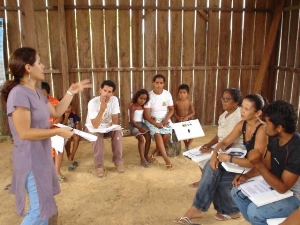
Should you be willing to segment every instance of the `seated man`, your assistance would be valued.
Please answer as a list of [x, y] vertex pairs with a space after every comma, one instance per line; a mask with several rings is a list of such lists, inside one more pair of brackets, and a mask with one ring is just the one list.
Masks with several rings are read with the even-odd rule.
[[265, 128], [266, 134], [270, 137], [265, 157], [263, 158], [261, 153], [255, 150], [249, 153], [248, 158], [250, 162], [254, 165], [254, 168], [247, 173], [241, 176], [237, 175], [232, 182], [235, 187], [253, 177], [258, 175], [262, 175], [266, 182], [279, 193], [284, 193], [289, 190], [293, 191], [294, 195], [288, 198], [265, 205], [258, 207], [241, 192], [238, 193], [238, 188], [232, 188], [231, 193], [244, 218], [252, 224], [267, 224], [266, 219], [277, 218], [284, 218], [300, 207], [300, 181], [299, 177], [300, 173], [300, 152], [299, 148], [300, 144], [300, 136], [298, 132], [296, 132], [297, 116], [294, 106], [282, 100], [278, 100], [268, 105], [264, 111], [265, 121], [266, 119]]
[[100, 96], [95, 97], [89, 101], [88, 106], [88, 110], [87, 117], [85, 125], [89, 132], [97, 135], [98, 139], [92, 143], [93, 147], [93, 151], [95, 170], [97, 176], [101, 177], [105, 176], [104, 159], [104, 137], [111, 137], [111, 144], [113, 155], [113, 161], [116, 167], [118, 173], [122, 173], [124, 172], [122, 156], [122, 134], [121, 130], [114, 130], [107, 133], [100, 133], [98, 132], [94, 133], [94, 129], [101, 128], [101, 127], [105, 128], [119, 123], [118, 113], [120, 113], [119, 102], [117, 97], [113, 96], [116, 87], [115, 83], [110, 80], [104, 80], [101, 85], [99, 92]]

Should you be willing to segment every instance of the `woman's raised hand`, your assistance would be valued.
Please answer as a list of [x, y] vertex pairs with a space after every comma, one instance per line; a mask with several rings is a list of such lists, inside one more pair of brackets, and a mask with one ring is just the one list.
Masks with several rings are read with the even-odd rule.
[[89, 79], [86, 79], [79, 82], [75, 83], [74, 83], [69, 87], [68, 91], [72, 93], [73, 94], [78, 94], [76, 93], [81, 92], [86, 88], [91, 88], [92, 86], [92, 84], [91, 84]]

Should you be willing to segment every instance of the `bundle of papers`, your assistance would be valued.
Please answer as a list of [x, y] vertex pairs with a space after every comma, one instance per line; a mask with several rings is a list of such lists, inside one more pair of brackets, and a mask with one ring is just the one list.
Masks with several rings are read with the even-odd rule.
[[178, 141], [191, 139], [205, 136], [205, 135], [198, 119], [194, 119], [196, 120], [191, 120], [182, 122], [174, 123], [173, 124], [169, 123], [169, 124], [174, 130]]
[[87, 129], [91, 132], [94, 133], [98, 132], [99, 133], [106, 133], [116, 130], [122, 130], [123, 128], [119, 125], [111, 125], [113, 126], [106, 127], [102, 127], [100, 126], [99, 128], [95, 128], [88, 126], [87, 125]]
[[264, 205], [284, 199], [293, 196], [293, 192], [289, 190], [286, 193], [282, 194], [279, 193], [275, 190], [266, 182], [262, 176], [258, 176], [250, 179], [246, 182], [239, 185], [239, 189], [243, 192], [243, 194], [247, 195], [252, 202], [259, 207]]
[[202, 147], [200, 146], [195, 148], [194, 148], [190, 150], [183, 152], [183, 156], [185, 156], [189, 158], [193, 161], [197, 163], [208, 159], [211, 157], [212, 153], [202, 153], [198, 150]]
[[[84, 138], [89, 141], [95, 141], [97, 140], [97, 136], [96, 136], [92, 134], [87, 133], [77, 129], [73, 129], [73, 132], [78, 135]], [[60, 123], [57, 124], [53, 124], [56, 126], [61, 128], [64, 127], [69, 127]], [[71, 126], [70, 129], [72, 129]]]
[[247, 173], [250, 169], [251, 171], [251, 168], [243, 167], [240, 166], [236, 164], [227, 162], [222, 162], [222, 164], [221, 164], [224, 168], [226, 171], [234, 173]]

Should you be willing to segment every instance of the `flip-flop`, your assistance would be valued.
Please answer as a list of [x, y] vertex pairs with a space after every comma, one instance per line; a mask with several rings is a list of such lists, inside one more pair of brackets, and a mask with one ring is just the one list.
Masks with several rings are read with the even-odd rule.
[[79, 166], [79, 163], [76, 161], [75, 160], [72, 164], [72, 166], [77, 167]]
[[197, 188], [199, 184], [199, 181], [189, 184], [189, 187], [193, 188]]
[[57, 177], [60, 182], [66, 182], [67, 180], [67, 178], [63, 175], [58, 175]]
[[8, 190], [11, 186], [11, 184], [9, 184], [5, 186], [4, 190]]
[[174, 222], [173, 223], [179, 224], [183, 224], [198, 225], [202, 225], [198, 223], [194, 223], [187, 217], [181, 217], [180, 219], [172, 221]]
[[74, 172], [76, 168], [75, 166], [70, 166], [68, 169], [69, 172]]
[[141, 164], [140, 165], [145, 168], [149, 168], [150, 167], [150, 163], [148, 162], [141, 162]]
[[242, 216], [235, 217], [231, 217], [231, 216], [226, 214], [222, 214], [216, 213], [214, 216], [215, 219], [220, 221], [224, 221], [232, 219], [237, 219], [241, 217]]

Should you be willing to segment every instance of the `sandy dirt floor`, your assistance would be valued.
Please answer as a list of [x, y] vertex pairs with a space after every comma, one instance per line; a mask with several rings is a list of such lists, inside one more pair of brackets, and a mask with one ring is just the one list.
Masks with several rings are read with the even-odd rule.
[[[144, 168], [139, 165], [139, 157], [137, 147], [137, 140], [133, 137], [125, 137], [123, 140], [123, 156], [127, 171], [123, 174], [118, 174], [111, 160], [112, 154], [110, 148], [110, 141], [105, 139], [106, 153], [105, 158], [106, 168], [108, 172], [105, 178], [97, 178], [94, 173], [91, 142], [81, 141], [75, 158], [79, 162], [79, 166], [75, 172], [69, 172], [68, 168], [70, 165], [65, 155], [62, 167], [62, 172], [68, 178], [67, 182], [61, 184], [62, 192], [55, 197], [59, 211], [58, 218], [58, 225], [82, 224], [101, 225], [107, 224], [114, 225], [162, 225], [173, 224], [173, 220], [182, 216], [191, 205], [196, 189], [188, 187], [188, 184], [198, 180], [201, 175], [198, 165], [189, 159], [180, 155], [170, 159], [176, 168], [171, 171], [166, 171], [164, 162], [162, 158], [158, 156], [158, 162], [154, 163], [150, 168]], [[12, 171], [11, 158], [11, 152], [13, 145], [11, 140], [2, 140], [0, 144], [0, 156], [1, 160], [0, 167], [1, 174], [0, 179], [0, 225], [9, 225], [20, 224], [22, 218], [15, 213], [15, 196], [9, 193], [9, 189], [5, 190], [6, 185], [10, 184]], [[218, 221], [213, 218], [215, 211], [212, 205], [202, 219], [195, 219], [194, 221], [202, 224], [219, 225], [244, 225], [249, 224], [242, 218], [225, 221]], [[211, 126], [203, 126], [206, 136], [194, 140], [192, 147], [196, 147], [209, 141], [216, 133], [217, 127]], [[151, 142], [150, 153], [155, 149], [155, 142]]]

